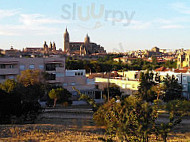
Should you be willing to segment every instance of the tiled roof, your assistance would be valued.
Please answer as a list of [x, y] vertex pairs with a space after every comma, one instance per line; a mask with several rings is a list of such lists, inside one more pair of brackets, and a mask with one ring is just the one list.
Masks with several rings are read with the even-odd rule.
[[155, 71], [169, 71], [169, 69], [165, 67], [162, 67], [155, 69]]

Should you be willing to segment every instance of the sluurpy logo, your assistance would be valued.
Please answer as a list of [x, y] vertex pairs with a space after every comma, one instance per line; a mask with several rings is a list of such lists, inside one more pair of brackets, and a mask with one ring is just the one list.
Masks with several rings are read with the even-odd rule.
[[130, 12], [118, 10], [110, 10], [106, 9], [104, 5], [102, 4], [96, 7], [96, 5], [95, 3], [91, 3], [91, 4], [86, 6], [86, 7], [78, 5], [76, 4], [78, 3], [74, 3], [70, 5], [68, 4], [64, 4], [62, 7], [62, 12], [63, 12], [61, 16], [64, 19], [76, 20], [80, 20], [82, 22], [86, 23], [91, 20], [93, 20], [94, 24], [95, 25], [90, 24], [91, 28], [97, 29], [98, 28], [102, 27], [105, 23], [106, 22], [110, 22], [113, 26], [117, 24], [121, 24], [123, 26], [129, 26], [135, 14], [135, 11]]

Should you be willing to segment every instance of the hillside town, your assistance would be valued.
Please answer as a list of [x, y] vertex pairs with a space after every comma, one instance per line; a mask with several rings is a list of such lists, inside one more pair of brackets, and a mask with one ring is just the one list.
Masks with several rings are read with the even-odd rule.
[[33, 142], [152, 142], [190, 142], [190, 46], [189, 37], [190, 29], [189, 24], [190, 4], [184, 0], [162, 1], [140, 0], [110, 1], [87, 1], [83, 0], [63, 1], [41, 1], [37, 0], [29, 1], [8, 0], [0, 2], [0, 142], [10, 142], [14, 141]]
[[159, 74], [163, 79], [167, 74], [171, 76], [173, 75], [177, 78], [179, 83], [183, 86], [183, 96], [189, 99], [190, 95], [190, 59], [190, 51], [182, 49], [172, 51], [168, 51], [165, 49], [161, 49], [157, 47], [154, 47], [150, 50], [145, 50], [131, 51], [124, 53], [106, 53], [106, 50], [95, 43], [91, 43], [88, 34], [85, 38], [84, 42], [69, 42], [69, 35], [67, 27], [63, 35], [64, 39], [64, 43], [62, 48], [57, 49], [55, 42], [49, 44], [49, 47], [45, 41], [42, 47], [26, 47], [22, 50], [14, 49], [12, 46], [10, 50], [5, 50], [1, 49], [0, 68], [0, 82], [2, 83], [8, 79], [16, 79], [18, 75], [20, 75], [22, 71], [27, 70], [39, 70], [48, 73], [48, 78], [47, 83], [52, 85], [64, 87], [72, 93], [73, 100], [77, 100], [80, 96], [76, 97], [77, 92], [72, 89], [73, 85], [75, 87], [84, 93], [87, 94], [95, 99], [103, 99], [102, 94], [103, 90], [107, 87], [108, 83], [118, 85], [123, 95], [130, 95], [137, 91], [139, 86], [140, 74], [141, 72], [145, 72], [148, 68], [132, 70], [128, 69], [124, 71], [125, 70], [118, 70], [113, 68], [104, 72], [96, 70], [95, 69], [92, 73], [84, 69], [86, 68], [71, 70], [66, 66], [66, 60], [70, 57], [75, 59], [88, 60], [93, 60], [97, 61], [99, 57], [100, 58], [113, 55], [112, 62], [120, 63], [124, 65], [131, 65], [134, 61], [139, 59], [150, 63], [154, 62], [157, 64], [164, 63], [169, 61], [175, 64], [171, 69], [171, 66], [160, 66], [153, 69], [153, 74]]

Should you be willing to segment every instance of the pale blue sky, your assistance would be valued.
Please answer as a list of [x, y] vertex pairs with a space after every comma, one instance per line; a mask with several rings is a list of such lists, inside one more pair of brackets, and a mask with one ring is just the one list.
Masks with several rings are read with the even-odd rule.
[[[174, 49], [183, 48], [188, 49], [190, 46], [190, 2], [187, 0], [123, 0], [118, 2], [111, 0], [90, 0], [31, 0], [33, 1], [25, 0], [0, 0], [0, 49], [9, 49], [11, 45], [15, 48], [20, 49], [27, 47], [38, 47], [42, 46], [44, 41], [50, 42], [51, 41], [55, 41], [58, 48], [63, 48], [63, 34], [67, 25], [70, 36], [70, 41], [83, 41], [86, 34], [88, 33], [92, 41], [102, 45], [108, 51], [122, 51], [144, 49], [150, 49], [155, 46], [166, 49]], [[85, 20], [79, 17], [88, 15], [89, 12], [89, 17]], [[93, 6], [95, 6], [95, 13], [93, 10]], [[98, 12], [102, 15], [97, 16]], [[80, 14], [79, 10], [80, 8], [82, 11]]]

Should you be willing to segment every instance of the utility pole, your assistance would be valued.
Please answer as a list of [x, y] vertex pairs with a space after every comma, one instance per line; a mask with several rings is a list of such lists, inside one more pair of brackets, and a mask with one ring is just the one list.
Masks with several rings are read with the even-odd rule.
[[182, 82], [183, 76], [181, 72], [181, 81], [182, 93], [181, 95], [183, 96], [183, 87]]
[[107, 89], [108, 93], [108, 100], [109, 102], [110, 92], [110, 88], [109, 90], [110, 84], [110, 79], [109, 81], [110, 77], [110, 72], [108, 72], [108, 91]]
[[182, 84], [182, 78], [183, 76], [181, 72], [181, 74], [181, 86]]

